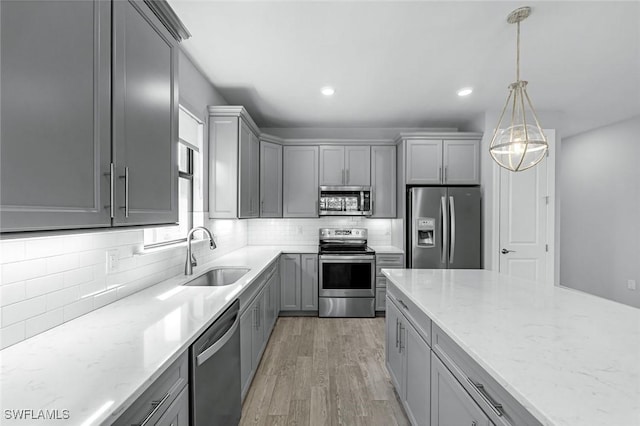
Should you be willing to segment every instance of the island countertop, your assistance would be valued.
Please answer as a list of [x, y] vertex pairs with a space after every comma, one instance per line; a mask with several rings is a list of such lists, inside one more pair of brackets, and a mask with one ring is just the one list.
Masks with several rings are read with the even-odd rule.
[[487, 270], [448, 270], [384, 269], [391, 291], [401, 292], [421, 309], [452, 339], [524, 407], [544, 425], [606, 425], [629, 426], [640, 425], [640, 310], [635, 308], [569, 289], [549, 286], [511, 277]]

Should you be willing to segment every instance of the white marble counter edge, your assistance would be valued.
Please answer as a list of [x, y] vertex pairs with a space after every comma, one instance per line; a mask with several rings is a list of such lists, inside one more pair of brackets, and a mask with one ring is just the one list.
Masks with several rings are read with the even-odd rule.
[[487, 363], [455, 333], [442, 322], [436, 315], [423, 305], [419, 301], [403, 291], [400, 287], [401, 284], [396, 283], [392, 277], [387, 274], [385, 269], [381, 270], [393, 287], [392, 292], [394, 290], [400, 293], [421, 309], [429, 318], [434, 323], [466, 353], [488, 374], [499, 384], [519, 403], [539, 421], [546, 426], [551, 426], [555, 423], [541, 411], [524, 396]]

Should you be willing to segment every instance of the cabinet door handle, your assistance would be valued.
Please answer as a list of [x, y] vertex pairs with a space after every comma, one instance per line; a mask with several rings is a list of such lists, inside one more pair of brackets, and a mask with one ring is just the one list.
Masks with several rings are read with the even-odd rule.
[[104, 174], [109, 176], [110, 191], [109, 200], [110, 217], [113, 218], [115, 217], [115, 167], [114, 162], [110, 163], [110, 168], [109, 173]]
[[395, 340], [395, 347], [398, 348], [399, 346], [399, 320], [400, 319], [396, 318], [396, 324], [395, 333], [396, 331]]
[[261, 205], [260, 214], [264, 213], [264, 199], [261, 200]]
[[443, 167], [439, 167], [439, 176], [438, 180], [441, 182], [443, 181], [442, 168]]
[[135, 423], [131, 426], [146, 426], [154, 415], [157, 413], [160, 408], [167, 400], [172, 393], [168, 392], [159, 400], [153, 401], [151, 403], [152, 409], [141, 423]]
[[477, 392], [481, 397], [491, 408], [497, 416], [502, 416], [504, 412], [504, 408], [503, 408], [502, 404], [495, 402], [492, 397], [489, 396], [483, 384], [479, 383], [476, 383], [469, 378], [466, 379], [469, 383]]
[[400, 299], [398, 299], [398, 302], [401, 304], [404, 309], [408, 311], [409, 309], [407, 305]]
[[403, 344], [403, 339], [404, 329], [405, 329], [401, 321], [400, 323], [400, 327], [399, 346], [399, 351], [401, 354], [404, 348], [405, 350], [405, 346]]
[[125, 166], [125, 173], [124, 175], [120, 175], [119, 178], [124, 179], [125, 191], [125, 203], [124, 207], [125, 213], [125, 218], [129, 218], [129, 168]]
[[447, 179], [447, 168], [446, 166], [444, 167], [443, 182], [446, 183]]

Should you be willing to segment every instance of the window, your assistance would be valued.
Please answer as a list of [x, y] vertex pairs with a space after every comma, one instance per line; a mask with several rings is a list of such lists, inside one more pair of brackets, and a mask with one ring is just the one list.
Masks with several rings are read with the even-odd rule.
[[169, 226], [144, 229], [144, 247], [153, 247], [186, 241], [187, 232], [195, 226], [201, 226], [204, 221], [203, 207], [202, 162], [201, 148], [203, 144], [204, 125], [197, 117], [188, 111], [181, 105], [179, 111], [179, 139], [178, 156], [179, 178], [178, 184], [179, 202], [179, 217], [177, 226]]

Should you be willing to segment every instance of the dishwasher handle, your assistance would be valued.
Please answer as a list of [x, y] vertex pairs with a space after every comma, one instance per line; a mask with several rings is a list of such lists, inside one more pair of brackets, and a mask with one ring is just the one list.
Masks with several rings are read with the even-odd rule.
[[202, 352], [196, 357], [197, 365], [199, 366], [206, 362], [210, 358], [222, 348], [233, 336], [239, 325], [240, 316], [237, 312], [235, 320], [233, 324], [227, 332], [218, 340], [212, 345]]

